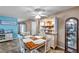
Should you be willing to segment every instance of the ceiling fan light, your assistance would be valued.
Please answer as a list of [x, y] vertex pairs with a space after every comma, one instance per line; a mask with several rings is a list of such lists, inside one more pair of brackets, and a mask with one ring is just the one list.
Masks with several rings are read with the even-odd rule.
[[42, 17], [40, 15], [36, 15], [35, 18], [36, 19], [40, 19]]

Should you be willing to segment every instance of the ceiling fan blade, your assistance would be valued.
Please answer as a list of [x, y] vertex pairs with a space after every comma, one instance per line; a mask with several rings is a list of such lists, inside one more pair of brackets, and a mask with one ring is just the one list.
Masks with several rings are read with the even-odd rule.
[[37, 16], [33, 14], [32, 14], [31, 16]]
[[[47, 15], [46, 15], [40, 15], [38, 16], [47, 17]], [[32, 14], [32, 16], [36, 16], [38, 15]]]
[[48, 16], [46, 15], [40, 15], [43, 16]]

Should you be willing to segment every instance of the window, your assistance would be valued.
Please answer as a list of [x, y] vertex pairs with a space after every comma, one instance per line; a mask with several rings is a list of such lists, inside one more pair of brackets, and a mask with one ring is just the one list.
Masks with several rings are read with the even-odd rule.
[[26, 24], [20, 24], [20, 33], [26, 32]]

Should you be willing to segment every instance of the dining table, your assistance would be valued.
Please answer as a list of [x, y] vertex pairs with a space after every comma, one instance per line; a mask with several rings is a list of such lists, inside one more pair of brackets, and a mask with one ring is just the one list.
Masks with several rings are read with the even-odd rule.
[[40, 48], [44, 46], [45, 47], [43, 52], [46, 52], [46, 38], [45, 38], [42, 36], [36, 36], [28, 35], [30, 36], [26, 36], [23, 40], [25, 47], [28, 48], [29, 52], [33, 53], [31, 52], [36, 51]]

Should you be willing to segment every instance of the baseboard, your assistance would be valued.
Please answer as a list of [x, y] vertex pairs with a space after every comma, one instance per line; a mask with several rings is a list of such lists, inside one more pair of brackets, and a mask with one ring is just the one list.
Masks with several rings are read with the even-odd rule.
[[65, 48], [61, 46], [56, 46], [58, 47], [64, 50], [65, 50]]

